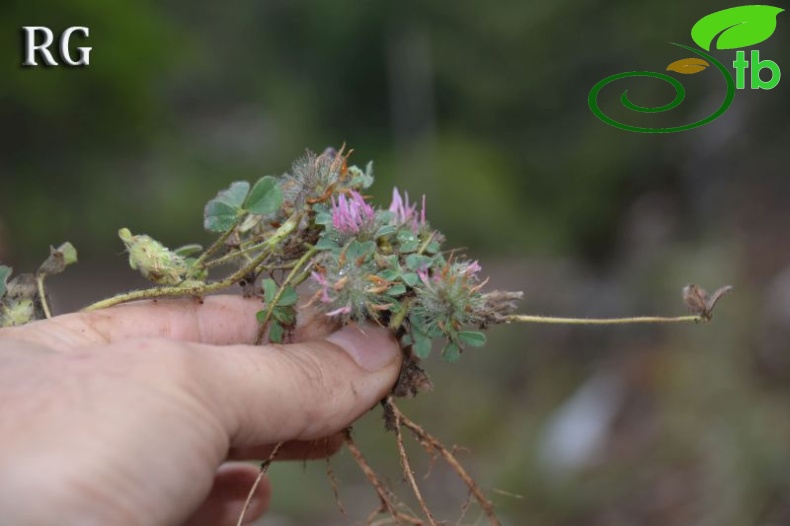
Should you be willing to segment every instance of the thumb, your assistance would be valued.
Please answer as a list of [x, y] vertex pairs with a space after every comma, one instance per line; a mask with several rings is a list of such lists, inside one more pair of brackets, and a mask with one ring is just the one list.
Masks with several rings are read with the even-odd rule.
[[386, 396], [398, 378], [401, 362], [401, 351], [390, 330], [381, 327], [349, 325], [322, 340], [284, 345], [251, 346], [213, 347], [211, 353], [200, 353], [209, 360], [207, 374], [203, 375], [206, 399], [212, 401], [217, 415], [224, 424], [232, 447], [251, 447], [291, 440], [311, 440], [328, 436], [345, 428]]

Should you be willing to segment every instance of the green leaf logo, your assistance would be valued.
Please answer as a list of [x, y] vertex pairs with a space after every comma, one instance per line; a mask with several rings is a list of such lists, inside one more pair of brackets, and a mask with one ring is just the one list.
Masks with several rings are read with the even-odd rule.
[[776, 16], [785, 9], [763, 5], [749, 5], [726, 9], [708, 15], [699, 20], [692, 28], [691, 36], [695, 43], [706, 51], [710, 51], [711, 45], [716, 36], [720, 35], [716, 43], [716, 49], [733, 49], [751, 46], [767, 40], [776, 29]]

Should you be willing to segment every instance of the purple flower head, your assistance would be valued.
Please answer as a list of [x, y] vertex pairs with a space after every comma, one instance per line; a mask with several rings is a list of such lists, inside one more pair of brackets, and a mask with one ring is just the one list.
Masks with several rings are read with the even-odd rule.
[[477, 260], [466, 264], [466, 266], [462, 273], [468, 277], [476, 277], [477, 275], [482, 269]]
[[349, 305], [345, 305], [347, 306], [344, 306], [326, 313], [326, 316], [335, 316], [343, 314], [347, 314], [351, 313], [351, 308]]
[[323, 303], [330, 303], [332, 300], [329, 295], [328, 292], [331, 286], [324, 275], [318, 272], [314, 271], [311, 274], [311, 276], [316, 283], [321, 287], [321, 291], [320, 298]]
[[373, 209], [358, 192], [351, 190], [347, 199], [344, 193], [336, 199], [332, 197], [332, 218], [333, 226], [338, 232], [346, 234], [358, 234], [363, 228], [374, 223], [375, 217], [375, 212]]
[[422, 197], [422, 207], [418, 214], [416, 204], [410, 204], [408, 193], [404, 191], [404, 197], [402, 198], [396, 186], [393, 190], [393, 196], [389, 211], [393, 213], [395, 223], [399, 225], [408, 225], [415, 234], [420, 228], [426, 225], [425, 213], [425, 196]]

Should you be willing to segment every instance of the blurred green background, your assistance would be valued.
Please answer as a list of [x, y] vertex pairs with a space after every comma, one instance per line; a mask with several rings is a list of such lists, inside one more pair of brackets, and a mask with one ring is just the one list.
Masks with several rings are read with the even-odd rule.
[[[691, 281], [712, 289], [726, 283], [736, 286], [709, 326], [603, 328], [509, 327], [492, 329], [486, 349], [470, 351], [457, 366], [427, 361], [436, 391], [403, 404], [410, 415], [449, 443], [470, 449], [462, 457], [497, 505], [507, 525], [790, 525], [790, 343], [790, 150], [790, 80], [769, 91], [740, 90], [728, 112], [713, 123], [689, 132], [664, 135], [633, 134], [604, 125], [588, 110], [587, 93], [599, 79], [629, 70], [659, 71], [688, 54], [668, 42], [692, 43], [688, 32], [700, 17], [738, 3], [699, 1], [450, 2], [238, 1], [229, 3], [110, 0], [4, 0], [0, 12], [0, 259], [20, 270], [36, 268], [50, 245], [72, 240], [80, 252], [81, 264], [50, 282], [57, 310], [67, 310], [140, 283], [123, 258], [118, 227], [149, 233], [170, 245], [208, 241], [201, 228], [203, 204], [231, 181], [282, 173], [304, 150], [348, 143], [357, 163], [376, 162], [376, 202], [387, 204], [393, 184], [415, 196], [427, 193], [430, 221], [473, 258], [480, 260], [493, 286], [525, 291], [524, 312], [588, 316], [683, 313], [680, 288]], [[275, 499], [265, 524], [284, 526], [359, 523], [377, 502], [346, 453], [332, 459], [349, 519], [339, 514], [321, 463], [274, 466]], [[45, 24], [58, 32], [74, 24], [90, 27], [91, 66], [84, 68], [21, 68], [21, 26]], [[711, 113], [725, 96], [721, 80], [711, 71], [683, 80], [688, 100], [670, 115], [651, 116], [659, 126], [691, 122]], [[404, 495], [393, 444], [375, 410], [358, 427], [357, 437], [371, 459]], [[438, 463], [422, 485], [440, 517], [456, 521], [467, 494], [451, 474]], [[640, 80], [605, 93], [604, 109], [618, 117], [617, 94], [628, 86], [637, 104], [664, 105], [673, 95], [667, 86]], [[790, 20], [782, 13], [774, 36], [758, 46], [762, 56], [790, 69]], [[472, 506], [460, 524], [483, 524]], [[415, 450], [415, 467], [424, 474], [430, 463]], [[734, 51], [717, 51], [719, 61], [732, 63]]]

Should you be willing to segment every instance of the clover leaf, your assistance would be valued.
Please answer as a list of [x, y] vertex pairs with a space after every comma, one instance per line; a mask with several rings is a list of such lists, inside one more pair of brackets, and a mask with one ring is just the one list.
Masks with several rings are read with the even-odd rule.
[[449, 342], [444, 348], [441, 352], [441, 355], [444, 360], [448, 362], [453, 363], [457, 362], [460, 358], [461, 354], [461, 350], [459, 346], [454, 342]]
[[242, 212], [242, 206], [250, 191], [250, 186], [248, 182], [244, 181], [239, 181], [231, 184], [229, 188], [219, 192], [216, 197], [208, 202], [204, 210], [204, 228], [209, 231], [214, 232], [222, 232], [226, 231], [234, 226]]
[[458, 340], [463, 343], [470, 346], [475, 347], [481, 347], [485, 345], [486, 341], [486, 337], [483, 333], [476, 331], [460, 331], [458, 334]]
[[254, 214], [263, 215], [273, 214], [279, 210], [283, 202], [283, 196], [279, 185], [274, 177], [270, 176], [264, 176], [256, 182], [252, 189], [247, 196], [243, 206], [244, 209]]

